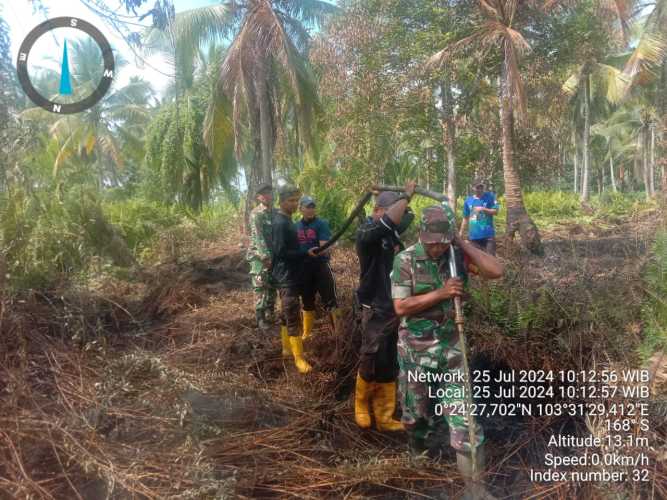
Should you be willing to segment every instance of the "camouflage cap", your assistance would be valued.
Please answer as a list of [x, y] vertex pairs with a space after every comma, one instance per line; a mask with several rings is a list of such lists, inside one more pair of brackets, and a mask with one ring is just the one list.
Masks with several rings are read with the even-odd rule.
[[443, 243], [448, 243], [452, 241], [456, 226], [454, 213], [448, 205], [444, 204], [442, 205], [430, 206], [423, 209], [420, 224], [419, 240], [424, 244]]
[[281, 185], [278, 190], [279, 198], [281, 202], [295, 195], [300, 195], [300, 190], [296, 187], [290, 184]]
[[257, 195], [270, 193], [272, 190], [272, 185], [269, 183], [261, 183], [255, 190], [255, 194]]

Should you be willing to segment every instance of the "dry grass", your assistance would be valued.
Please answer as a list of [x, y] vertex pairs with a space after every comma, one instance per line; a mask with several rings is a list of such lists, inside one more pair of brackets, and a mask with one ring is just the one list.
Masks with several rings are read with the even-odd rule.
[[[348, 329], [337, 337], [322, 316], [306, 351], [317, 370], [300, 378], [289, 360], [282, 360], [277, 334], [269, 337], [253, 329], [251, 293], [244, 281], [243, 255], [229, 242], [220, 247], [210, 247], [185, 264], [170, 264], [153, 269], [146, 285], [108, 284], [92, 292], [36, 294], [3, 299], [0, 322], [0, 496], [19, 498], [433, 498], [442, 492], [455, 496], [463, 486], [450, 456], [440, 461], [415, 460], [406, 453], [405, 436], [363, 432], [354, 425], [350, 400], [359, 340], [348, 312], [358, 262], [350, 250], [336, 250], [333, 263], [341, 298], [348, 314]], [[627, 313], [638, 309], [642, 297], [636, 287], [642, 251], [628, 256], [591, 245], [591, 250], [555, 242], [542, 261], [522, 254], [508, 244], [502, 250], [510, 269], [506, 281], [487, 290], [473, 284], [474, 301], [468, 326], [478, 359], [488, 367], [564, 369], [637, 362], [629, 353], [641, 334]], [[666, 433], [664, 418], [658, 411], [652, 422], [652, 482], [639, 489], [624, 485], [593, 485], [529, 483], [526, 470], [542, 463], [549, 435], [564, 428], [585, 433], [585, 419], [526, 418], [489, 421], [490, 461], [489, 479], [497, 496], [517, 498], [606, 498], [620, 488], [634, 496], [667, 498]], [[498, 321], [503, 307], [523, 320], [512, 326]], [[614, 302], [614, 287], [623, 287], [623, 303]], [[657, 397], [664, 396], [664, 383], [655, 383]], [[656, 358], [655, 374], [662, 374], [665, 366]]]

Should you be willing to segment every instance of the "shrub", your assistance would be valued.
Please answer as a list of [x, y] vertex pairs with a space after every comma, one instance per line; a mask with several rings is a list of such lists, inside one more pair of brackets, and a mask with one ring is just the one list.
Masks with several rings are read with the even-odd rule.
[[524, 202], [527, 210], [531, 217], [544, 218], [570, 218], [582, 215], [581, 208], [581, 204], [577, 193], [560, 192], [536, 192], [524, 193]]
[[642, 309], [642, 319], [644, 335], [640, 349], [640, 353], [643, 358], [647, 359], [655, 352], [662, 349], [667, 349], [667, 300], [664, 299], [667, 295], [667, 230], [664, 229], [658, 232], [652, 251], [651, 261], [644, 271], [643, 278], [645, 283], [646, 299]]
[[136, 253], [148, 247], [157, 233], [176, 225], [180, 222], [181, 218], [174, 207], [167, 206], [156, 202], [139, 199], [105, 203], [104, 209], [108, 216], [111, 223], [117, 226], [128, 245]]
[[0, 236], [5, 267], [6, 279], [11, 288], [31, 288], [44, 287], [57, 281], [63, 275], [78, 271], [82, 268], [92, 254], [88, 241], [87, 230], [78, 216], [77, 209], [80, 202], [75, 198], [67, 198], [61, 202], [51, 192], [35, 193], [28, 193], [22, 190], [14, 190], [5, 194], [0, 203]]

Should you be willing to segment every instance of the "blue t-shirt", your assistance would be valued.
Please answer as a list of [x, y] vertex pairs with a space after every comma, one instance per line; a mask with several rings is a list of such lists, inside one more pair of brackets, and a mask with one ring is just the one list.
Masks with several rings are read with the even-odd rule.
[[474, 207], [480, 207], [498, 210], [500, 206], [491, 192], [485, 192], [480, 199], [473, 195], [466, 198], [463, 207], [463, 217], [469, 217], [468, 233], [470, 240], [478, 240], [495, 236], [495, 231], [493, 221], [493, 216], [485, 212], [478, 212], [473, 210]]
[[[320, 246], [320, 241], [327, 241], [331, 239], [331, 232], [327, 221], [316, 217], [310, 221], [306, 221], [302, 218], [297, 224], [297, 233], [299, 244], [302, 250], [306, 251], [311, 248]], [[329, 255], [321, 255], [314, 258], [319, 261], [329, 261]]]

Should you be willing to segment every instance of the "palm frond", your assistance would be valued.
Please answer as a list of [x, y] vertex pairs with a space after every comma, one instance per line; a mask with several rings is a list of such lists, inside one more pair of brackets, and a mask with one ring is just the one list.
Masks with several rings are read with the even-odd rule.
[[326, 19], [332, 15], [341, 12], [340, 8], [331, 3], [319, 0], [279, 0], [275, 2], [278, 10], [284, 13], [288, 16], [310, 26], [321, 26]]
[[167, 30], [160, 30], [156, 28], [151, 28], [146, 35], [146, 50], [149, 54], [157, 52], [162, 53], [174, 69], [183, 88], [190, 88], [193, 83], [193, 74], [200, 50], [207, 43], [215, 43], [223, 40], [231, 35], [236, 27], [236, 9], [232, 8], [231, 4], [204, 7], [188, 10], [177, 14], [173, 23]]
[[119, 167], [123, 167], [124, 161], [119, 147], [116, 142], [115, 138], [110, 134], [102, 133], [98, 138], [98, 143], [102, 152], [114, 162], [115, 166]]
[[479, 0], [479, 4], [483, 12], [488, 16], [492, 18], [499, 19], [501, 18], [501, 13], [500, 6], [496, 0]]
[[584, 67], [583, 65], [578, 68], [576, 72], [569, 76], [565, 83], [562, 86], [562, 90], [566, 93], [570, 95], [576, 94], [579, 88], [580, 82], [583, 75]]
[[151, 109], [143, 105], [133, 104], [125, 104], [121, 105], [118, 105], [108, 108], [106, 112], [110, 119], [115, 120], [127, 121], [137, 123], [143, 123], [147, 122], [151, 115]]
[[480, 29], [471, 35], [449, 45], [443, 49], [430, 56], [425, 65], [425, 69], [436, 69], [440, 67], [451, 58], [464, 51], [473, 48], [478, 45], [483, 41], [488, 41], [488, 35], [486, 30]]
[[232, 106], [228, 99], [223, 95], [212, 96], [209, 102], [204, 121], [203, 130], [203, 139], [209, 155], [215, 164], [222, 162], [228, 149], [233, 151], [234, 141], [234, 127], [232, 119]]
[[512, 45], [517, 54], [517, 55], [521, 56], [531, 51], [531, 47], [521, 33], [509, 27], [504, 30], [506, 36]]
[[294, 108], [298, 116], [299, 128], [302, 132], [301, 137], [308, 151], [317, 154], [314, 139], [313, 117], [320, 111], [320, 105], [317, 93], [317, 89], [314, 77], [307, 67], [290, 38], [285, 31], [280, 19], [272, 11], [274, 26], [274, 39], [273, 43], [274, 57], [283, 64], [281, 70], [287, 74], [290, 87], [290, 93], [294, 98]]
[[175, 20], [175, 34], [179, 44], [194, 52], [198, 49], [203, 42], [213, 42], [220, 41], [231, 35], [235, 27], [236, 11], [227, 4], [225, 4], [188, 10], [177, 14]]
[[614, 67], [606, 64], [597, 63], [594, 67], [594, 79], [597, 85], [605, 90], [606, 99], [611, 103], [615, 103], [619, 102], [625, 93], [630, 81], [625, 77], [621, 71]]
[[299, 52], [304, 53], [306, 52], [310, 43], [311, 39], [310, 33], [308, 31], [300, 21], [290, 16], [280, 14], [280, 18], [286, 30], [289, 37], [293, 41]]
[[645, 32], [641, 37], [639, 42], [626, 64], [623, 72], [627, 79], [632, 82], [641, 73], [645, 71], [650, 71], [652, 66], [659, 65], [667, 54], [667, 37], [661, 33]]
[[75, 150], [74, 148], [74, 144], [76, 141], [74, 134], [71, 134], [65, 141], [59, 149], [56, 158], [54, 162], [52, 173], [53, 177], [56, 177], [60, 168], [66, 160], [73, 156]]

